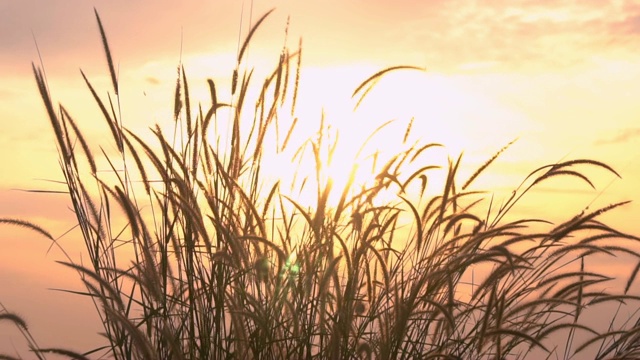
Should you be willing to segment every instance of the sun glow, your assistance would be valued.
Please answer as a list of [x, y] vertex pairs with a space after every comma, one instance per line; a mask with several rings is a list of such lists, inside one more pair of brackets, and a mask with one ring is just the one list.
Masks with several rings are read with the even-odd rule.
[[[371, 82], [371, 89], [354, 92], [364, 81], [384, 67], [367, 64], [356, 64], [326, 67], [301, 67], [295, 107], [292, 95], [295, 87], [296, 68], [289, 69], [287, 94], [279, 101], [271, 124], [264, 134], [258, 134], [267, 118], [273, 95], [273, 80], [261, 105], [259, 97], [266, 89], [258, 85], [258, 79], [267, 79], [273, 72], [273, 62], [254, 56], [250, 63], [239, 69], [240, 84], [244, 71], [253, 72], [251, 83], [246, 89], [239, 124], [241, 138], [238, 143], [244, 154], [245, 166], [259, 153], [261, 167], [261, 192], [265, 199], [275, 182], [279, 182], [280, 192], [305, 208], [317, 208], [321, 202], [324, 207], [332, 208], [379, 184], [382, 176], [393, 175], [402, 180], [421, 167], [434, 165], [446, 168], [448, 156], [454, 158], [466, 150], [464, 165], [474, 169], [527, 127], [526, 119], [464, 87], [465, 83], [456, 77], [422, 71], [402, 69], [389, 72]], [[208, 61], [206, 53], [185, 58], [183, 65], [188, 78], [192, 118], [208, 111], [211, 99], [207, 79], [214, 79], [218, 103], [235, 104], [240, 93], [232, 94], [229, 76], [221, 77], [211, 68], [224, 69], [221, 74], [232, 72], [233, 58], [229, 56], [216, 56]], [[145, 117], [160, 123], [165, 135], [172, 134], [176, 121], [166, 114], [174, 113], [165, 100], [174, 96], [176, 79], [175, 66], [155, 63], [143, 65], [138, 74], [128, 75], [132, 82], [146, 84], [143, 99], [155, 112], [129, 118]], [[212, 117], [208, 130], [208, 140], [223, 161], [228, 163], [231, 149], [235, 108], [224, 106]], [[429, 143], [437, 143], [445, 146], [432, 148], [415, 163], [405, 161], [399, 169], [401, 173], [385, 174], [384, 166], [399, 154]], [[399, 186], [391, 184], [380, 191], [372, 201], [376, 204], [387, 204], [399, 201]], [[429, 189], [435, 193], [442, 189], [445, 175], [444, 170], [429, 172]], [[182, 112], [178, 121], [187, 120]], [[140, 124], [132, 124], [135, 130]]]
[[[339, 68], [313, 68], [303, 71], [304, 88], [300, 89], [301, 98], [307, 102], [298, 103], [295, 114], [298, 124], [290, 135], [288, 148], [271, 159], [265, 159], [270, 174], [290, 185], [291, 195], [304, 206], [316, 206], [326, 186], [331, 186], [326, 205], [336, 207], [343, 195], [354, 196], [365, 188], [375, 186], [387, 163], [400, 153], [430, 143], [443, 144], [447, 147], [435, 148], [414, 164], [404, 163], [401, 169], [407, 175], [421, 167], [432, 164], [446, 167], [447, 156], [455, 157], [464, 150], [472, 150], [470, 167], [477, 166], [486, 160], [503, 145], [514, 138], [523, 127], [523, 119], [494, 103], [465, 91], [453, 78], [413, 70], [392, 71], [381, 78], [362, 100], [351, 93], [360, 83], [376, 72], [374, 67], [353, 65]], [[380, 204], [398, 200], [398, 188], [389, 187], [379, 194]], [[436, 192], [440, 189], [443, 177], [435, 175], [429, 179]]]

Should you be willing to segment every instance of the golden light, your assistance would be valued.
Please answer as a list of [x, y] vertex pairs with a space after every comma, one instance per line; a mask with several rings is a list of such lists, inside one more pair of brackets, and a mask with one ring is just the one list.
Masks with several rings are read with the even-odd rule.
[[[295, 110], [292, 114], [293, 73], [289, 75], [289, 96], [278, 111], [273, 129], [266, 133], [260, 150], [262, 154], [262, 191], [266, 197], [273, 183], [279, 180], [281, 192], [305, 208], [314, 208], [327, 185], [332, 186], [325, 205], [335, 208], [343, 195], [350, 197], [375, 184], [383, 166], [393, 157], [415, 145], [439, 142], [444, 147], [432, 149], [416, 163], [403, 165], [404, 176], [426, 165], [439, 165], [445, 169], [429, 174], [430, 189], [435, 193], [441, 190], [448, 156], [455, 157], [466, 150], [464, 166], [474, 169], [527, 126], [526, 120], [502, 106], [465, 88], [467, 84], [458, 77], [406, 69], [392, 71], [377, 79], [369, 91], [361, 91], [354, 96], [354, 90], [367, 79], [385, 67], [364, 63], [355, 63], [348, 65], [320, 67], [303, 65]], [[148, 127], [158, 121], [167, 137], [175, 130], [172, 105], [176, 82], [176, 63], [167, 61], [147, 63], [122, 75], [124, 107], [124, 125], [155, 144]], [[235, 103], [238, 94], [231, 95], [231, 74], [235, 66], [233, 53], [219, 55], [197, 54], [183, 58], [183, 63], [188, 80], [192, 117], [199, 115], [200, 105], [205, 113], [211, 102], [207, 79], [214, 79], [219, 103]], [[252, 82], [248, 88], [240, 124], [243, 144], [250, 154], [255, 145], [256, 105], [264, 79], [271, 73], [277, 60], [254, 56], [240, 71], [253, 71]], [[226, 158], [225, 150], [230, 148], [234, 108], [220, 108], [210, 126], [207, 140], [220, 149], [222, 158]], [[375, 200], [378, 205], [398, 201], [398, 187], [388, 187]], [[254, 127], [253, 141], [246, 139]], [[126, 93], [128, 89], [137, 89], [137, 93]]]
[[[420, 159], [418, 163], [403, 165], [407, 175], [424, 165], [439, 165], [446, 168], [447, 156], [456, 157], [464, 150], [473, 151], [466, 157], [469, 167], [477, 167], [501, 147], [510, 141], [527, 125], [526, 120], [495, 103], [466, 91], [456, 79], [414, 70], [400, 70], [383, 75], [359, 104], [359, 96], [351, 96], [354, 89], [362, 82], [381, 68], [365, 65], [353, 65], [330, 69], [318, 68], [305, 69], [302, 76], [306, 86], [300, 89], [300, 98], [307, 102], [298, 104], [296, 112], [299, 123], [292, 137], [289, 152], [281, 153], [269, 166], [281, 180], [291, 180], [296, 183], [291, 189], [295, 199], [306, 206], [316, 206], [318, 197], [317, 180], [322, 186], [331, 182], [332, 189], [328, 201], [329, 206], [337, 206], [344, 188], [351, 186], [350, 195], [354, 195], [365, 186], [372, 186], [383, 167], [393, 157], [415, 145], [439, 143], [445, 146], [430, 150], [429, 155]], [[397, 201], [397, 189], [390, 189], [377, 199], [382, 203]], [[441, 188], [443, 175], [435, 174], [429, 179], [436, 192]], [[312, 149], [316, 145], [317, 159]], [[302, 181], [306, 189], [299, 189]]]

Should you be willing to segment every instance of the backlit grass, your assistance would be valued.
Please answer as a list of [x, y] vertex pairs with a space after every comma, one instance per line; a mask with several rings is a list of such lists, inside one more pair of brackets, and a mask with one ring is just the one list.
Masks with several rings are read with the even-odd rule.
[[[611, 279], [584, 266], [586, 258], [624, 254], [640, 259], [630, 245], [639, 238], [618, 231], [597, 220], [600, 215], [625, 204], [616, 203], [597, 210], [568, 215], [560, 225], [536, 218], [511, 219], [510, 211], [533, 187], [566, 176], [581, 186], [593, 186], [586, 174], [594, 170], [618, 174], [605, 163], [587, 159], [568, 160], [535, 169], [499, 206], [488, 192], [473, 190], [474, 180], [489, 168], [508, 144], [466, 179], [459, 176], [462, 155], [444, 164], [433, 163], [430, 152], [441, 144], [408, 143], [390, 158], [372, 162], [371, 181], [359, 184], [352, 175], [341, 189], [323, 171], [329, 161], [340, 161], [326, 125], [320, 120], [317, 133], [298, 148], [290, 148], [297, 124], [296, 107], [303, 47], [282, 50], [272, 73], [264, 79], [254, 79], [252, 70], [242, 70], [250, 39], [269, 13], [258, 20], [239, 49], [229, 97], [219, 95], [214, 80], [208, 80], [211, 102], [197, 106], [191, 103], [186, 70], [180, 65], [173, 99], [175, 127], [170, 135], [158, 125], [151, 128], [149, 137], [129, 131], [120, 116], [119, 85], [102, 22], [97, 17], [112, 86], [106, 98], [82, 75], [107, 126], [110, 143], [97, 154], [68, 109], [53, 102], [41, 68], [33, 66], [34, 75], [52, 127], [62, 172], [88, 257], [83, 264], [71, 258], [61, 264], [76, 272], [85, 285], [87, 300], [95, 303], [104, 327], [105, 347], [77, 353], [60, 348], [39, 349], [22, 318], [3, 308], [0, 321], [14, 323], [40, 359], [53, 352], [71, 358], [105, 357], [119, 359], [420, 359], [512, 359], [548, 353], [549, 358], [579, 358], [595, 343], [595, 358], [636, 358], [639, 328], [633, 319], [622, 326], [597, 329], [584, 324], [584, 313], [597, 304], [635, 303], [640, 299], [630, 292], [639, 267], [632, 270], [625, 287], [610, 292], [603, 290]], [[267, 154], [293, 152], [292, 167], [302, 152], [310, 153], [314, 174], [293, 179], [274, 179], [264, 166]], [[380, 70], [353, 91], [358, 104], [381, 77], [395, 71], [421, 71], [409, 65]], [[29, 228], [54, 241], [48, 231], [27, 220], [0, 219], [1, 223]], [[302, 204], [296, 197], [305, 190], [315, 195], [311, 204]], [[429, 177], [439, 173], [446, 180], [434, 190]], [[250, 89], [258, 89], [256, 100], [248, 96]]]

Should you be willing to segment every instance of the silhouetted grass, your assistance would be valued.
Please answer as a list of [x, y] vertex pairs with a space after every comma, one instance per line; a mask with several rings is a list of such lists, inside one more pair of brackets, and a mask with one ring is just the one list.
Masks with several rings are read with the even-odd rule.
[[[640, 258], [629, 246], [616, 245], [611, 240], [640, 240], [597, 221], [599, 216], [624, 204], [618, 203], [593, 211], [580, 213], [556, 226], [543, 219], [527, 218], [505, 221], [506, 214], [536, 185], [562, 176], [593, 186], [583, 169], [591, 167], [618, 174], [603, 162], [579, 159], [544, 166], [534, 170], [501, 206], [495, 206], [487, 193], [468, 190], [504, 149], [500, 150], [467, 179], [458, 176], [462, 155], [441, 168], [428, 160], [429, 150], [439, 144], [410, 144], [374, 170], [370, 185], [354, 184], [354, 175], [342, 190], [333, 188], [331, 180], [322, 178], [323, 148], [331, 154], [336, 145], [325, 136], [325, 125], [295, 153], [305, 150], [313, 152], [317, 177], [298, 181], [297, 189], [315, 186], [315, 203], [311, 206], [300, 203], [294, 194], [284, 192], [279, 181], [266, 180], [263, 167], [266, 135], [276, 133], [284, 140], [276, 144], [276, 152], [287, 148], [298, 118], [286, 123], [279, 114], [295, 114], [303, 45], [294, 52], [284, 49], [274, 72], [260, 82], [240, 69], [250, 38], [269, 13], [258, 20], [239, 50], [229, 103], [221, 103], [213, 80], [208, 80], [212, 103], [193, 113], [185, 69], [180, 66], [174, 100], [175, 136], [166, 136], [158, 125], [151, 129], [152, 142], [124, 127], [119, 116], [118, 82], [102, 22], [98, 21], [116, 101], [101, 98], [87, 77], [82, 75], [104, 118], [118, 153], [115, 157], [103, 152], [111, 171], [107, 180], [78, 125], [61, 105], [55, 108], [40, 68], [32, 67], [54, 133], [64, 177], [90, 261], [82, 266], [70, 260], [60, 263], [78, 272], [101, 317], [108, 346], [82, 354], [59, 349], [42, 349], [30, 343], [39, 359], [49, 352], [79, 359], [100, 352], [117, 359], [352, 359], [437, 359], [524, 358], [537, 348], [557, 357], [558, 338], [566, 338], [566, 348], [577, 332], [589, 339], [562, 357], [579, 356], [587, 344], [603, 344], [595, 358], [638, 358], [638, 323], [601, 332], [582, 323], [584, 311], [597, 304], [637, 302], [640, 298], [628, 292], [638, 272], [637, 266], [621, 292], [611, 293], [602, 290], [608, 276], [584, 269], [584, 260], [593, 256], [625, 254]], [[401, 66], [382, 70], [363, 82], [353, 94], [359, 104], [380, 77], [395, 70], [416, 68]], [[428, 195], [430, 172], [444, 171], [445, 183], [436, 195]], [[25, 220], [0, 219], [4, 223], [30, 228], [54, 241], [47, 231]], [[11, 321], [25, 332], [27, 324], [16, 314], [0, 312], [0, 321]], [[230, 138], [226, 148], [223, 136], [212, 124], [229, 120]], [[379, 206], [377, 198], [389, 188], [397, 192], [394, 200]], [[246, 100], [250, 86], [262, 87], [254, 105]], [[463, 282], [478, 269], [487, 269], [486, 274]], [[341, 194], [336, 205], [328, 201], [333, 192]], [[243, 130], [248, 115], [251, 122], [248, 133]], [[227, 120], [219, 110], [230, 109]], [[133, 256], [122, 257], [125, 248]]]

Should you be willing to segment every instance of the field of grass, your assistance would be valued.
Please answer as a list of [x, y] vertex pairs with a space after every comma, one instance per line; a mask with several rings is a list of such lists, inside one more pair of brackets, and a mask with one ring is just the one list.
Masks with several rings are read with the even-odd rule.
[[[109, 130], [109, 146], [99, 147], [89, 143], [65, 106], [53, 104], [42, 68], [32, 67], [55, 137], [61, 168], [89, 259], [80, 264], [70, 257], [61, 264], [76, 272], [87, 288], [77, 294], [94, 302], [104, 327], [105, 347], [74, 353], [64, 343], [58, 348], [39, 348], [22, 318], [7, 309], [0, 310], [0, 321], [13, 323], [24, 335], [38, 359], [53, 354], [70, 358], [161, 359], [518, 359], [542, 355], [551, 358], [583, 358], [587, 352], [597, 359], [630, 359], [640, 357], [640, 327], [635, 318], [620, 323], [613, 312], [610, 324], [598, 329], [584, 323], [585, 312], [603, 304], [635, 306], [640, 298], [630, 291], [640, 266], [640, 255], [630, 246], [640, 239], [607, 226], [597, 217], [626, 203], [616, 203], [600, 209], [569, 215], [560, 225], [536, 218], [512, 218], [509, 211], [534, 187], [561, 177], [592, 186], [586, 174], [594, 169], [618, 174], [605, 163], [587, 159], [568, 160], [534, 169], [504, 202], [497, 204], [489, 192], [474, 190], [474, 182], [508, 148], [507, 144], [467, 179], [458, 175], [463, 156], [452, 157], [447, 164], [434, 164], [429, 152], [441, 144], [408, 142], [388, 159], [370, 155], [371, 182], [355, 183], [356, 165], [346, 186], [336, 189], [324, 170], [330, 161], [341, 161], [334, 153], [337, 141], [322, 119], [313, 137], [295, 142], [296, 106], [303, 54], [302, 41], [296, 50], [283, 49], [270, 76], [257, 80], [243, 62], [253, 34], [269, 14], [257, 21], [239, 48], [229, 99], [221, 97], [213, 80], [208, 81], [211, 103], [193, 106], [185, 69], [179, 65], [173, 102], [175, 126], [169, 134], [159, 126], [152, 127], [150, 137], [127, 130], [120, 111], [119, 84], [103, 26], [97, 17], [113, 87], [106, 98], [82, 74]], [[603, 290], [612, 279], [585, 266], [585, 259], [618, 254], [634, 257], [638, 263], [621, 289]], [[290, 152], [294, 158], [280, 167], [300, 166], [301, 159], [312, 159], [314, 172], [289, 179], [273, 179], [265, 168], [268, 155]], [[362, 101], [380, 78], [396, 71], [421, 71], [409, 65], [382, 69], [355, 88], [354, 99]], [[24, 219], [2, 218], [0, 223], [28, 228], [55, 242], [56, 238], [40, 226]], [[309, 205], [298, 199], [302, 192], [314, 194]], [[442, 185], [431, 181], [432, 176], [442, 176]], [[0, 359], [12, 359], [18, 355], [0, 354]]]

